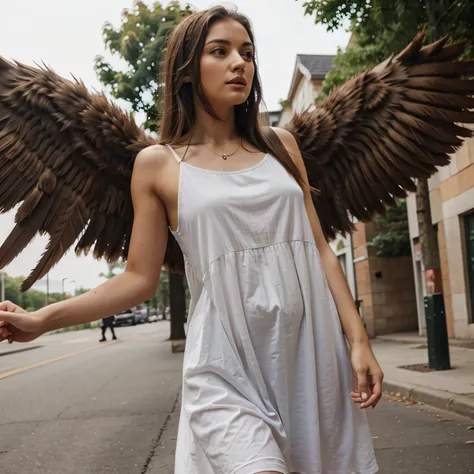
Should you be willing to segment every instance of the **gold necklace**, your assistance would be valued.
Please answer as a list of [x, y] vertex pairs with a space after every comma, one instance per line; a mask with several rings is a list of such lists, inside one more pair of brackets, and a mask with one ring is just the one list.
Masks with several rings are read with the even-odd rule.
[[222, 159], [227, 160], [227, 158], [235, 154], [240, 148], [242, 144], [242, 136], [240, 142], [240, 143], [238, 148], [232, 153], [230, 154], [219, 154], [212, 150], [203, 143], [204, 146], [213, 153], [217, 155], [222, 157]]

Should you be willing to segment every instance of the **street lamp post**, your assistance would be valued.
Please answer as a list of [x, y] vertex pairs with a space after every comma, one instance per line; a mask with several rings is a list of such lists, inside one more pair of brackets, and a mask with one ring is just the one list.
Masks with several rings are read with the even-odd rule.
[[49, 305], [49, 271], [46, 276], [46, 305]]
[[75, 296], [75, 292], [76, 292], [75, 288], [76, 282], [75, 280], [70, 280], [70, 283], [74, 283], [74, 291], [73, 296]]
[[66, 299], [65, 298], [64, 285], [64, 281], [68, 279], [69, 278], [65, 277], [61, 280], [62, 284], [62, 300]]
[[1, 274], [1, 295], [0, 299], [1, 301], [5, 301], [5, 272], [2, 271]]
[[[65, 297], [65, 292], [64, 285], [64, 281], [69, 279], [70, 278], [66, 277], [62, 279], [62, 298], [64, 301]], [[74, 283], [75, 285], [76, 281], [74, 280], [70, 280], [70, 283]], [[75, 294], [75, 287], [74, 289], [74, 296]]]

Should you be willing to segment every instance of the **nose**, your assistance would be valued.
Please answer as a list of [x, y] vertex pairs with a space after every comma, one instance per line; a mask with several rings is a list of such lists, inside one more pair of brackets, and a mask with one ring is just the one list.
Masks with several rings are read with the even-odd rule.
[[232, 60], [232, 71], [235, 71], [241, 69], [242, 71], [245, 67], [245, 61], [240, 52], [236, 51], [237, 52], [233, 53]]

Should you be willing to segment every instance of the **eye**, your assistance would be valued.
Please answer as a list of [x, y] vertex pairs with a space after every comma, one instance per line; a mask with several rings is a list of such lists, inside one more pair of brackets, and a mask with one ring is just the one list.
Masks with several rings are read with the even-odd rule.
[[224, 54], [224, 50], [222, 48], [218, 48], [213, 50], [212, 49], [211, 54], [213, 54], [217, 52], [223, 52]]
[[243, 53], [245, 54], [243, 55], [247, 55], [246, 57], [251, 60], [253, 59], [253, 52], [251, 51], [247, 51]]

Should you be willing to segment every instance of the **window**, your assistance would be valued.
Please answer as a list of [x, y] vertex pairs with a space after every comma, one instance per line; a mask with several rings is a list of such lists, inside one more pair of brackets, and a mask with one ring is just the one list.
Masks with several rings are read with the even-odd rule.
[[471, 313], [469, 318], [469, 322], [472, 323], [474, 322], [474, 212], [464, 217], [465, 232], [466, 240], [466, 260], [468, 279], [468, 289], [470, 300]]

